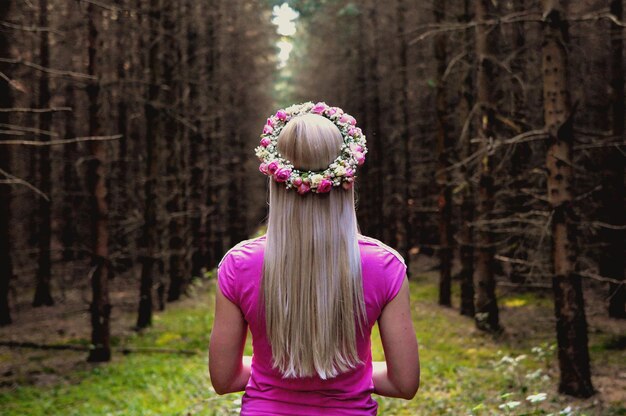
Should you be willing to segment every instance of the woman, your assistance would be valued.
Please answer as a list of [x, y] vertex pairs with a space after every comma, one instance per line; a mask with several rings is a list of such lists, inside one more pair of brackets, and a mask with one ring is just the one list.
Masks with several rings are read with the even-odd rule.
[[[209, 347], [209, 370], [214, 389], [219, 394], [245, 390], [242, 400], [241, 415], [376, 415], [377, 406], [370, 393], [411, 400], [417, 392], [420, 376], [419, 353], [409, 307], [409, 288], [404, 260], [397, 252], [379, 241], [360, 234], [356, 217], [353, 185], [357, 167], [362, 164], [366, 153], [365, 138], [352, 117], [324, 103], [306, 103], [281, 110], [269, 118], [256, 151], [261, 163], [260, 170], [269, 177], [269, 213], [266, 235], [236, 244], [219, 263], [215, 319]], [[379, 325], [386, 362], [372, 362], [370, 339], [371, 329], [377, 321]], [[242, 357], [248, 328], [253, 338], [253, 357]]]

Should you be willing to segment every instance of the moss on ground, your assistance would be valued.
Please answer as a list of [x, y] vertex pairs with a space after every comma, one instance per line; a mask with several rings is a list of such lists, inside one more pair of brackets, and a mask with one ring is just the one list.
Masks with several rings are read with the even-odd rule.
[[[475, 330], [472, 321], [449, 308], [442, 308], [436, 304], [437, 288], [432, 276], [421, 276], [410, 284], [414, 320], [420, 348], [422, 372], [420, 390], [413, 401], [377, 397], [380, 415], [529, 415], [534, 414], [607, 415], [624, 415], [626, 411], [620, 403], [603, 403], [596, 400], [576, 401], [555, 393], [556, 376], [552, 335], [549, 331], [535, 334], [532, 342], [521, 342], [513, 337], [497, 339]], [[207, 349], [211, 326], [215, 286], [213, 281], [207, 285], [198, 286], [193, 297], [177, 304], [168, 305], [167, 311], [155, 313], [153, 327], [123, 339], [116, 339], [114, 345], [138, 348], [163, 348], [197, 350], [195, 355], [148, 353], [116, 354], [112, 363], [95, 365], [89, 370], [65, 374], [64, 382], [45, 387], [25, 386], [0, 391], [0, 410], [4, 416], [45, 415], [81, 416], [94, 415], [221, 415], [238, 414], [242, 394], [215, 395], [208, 378]], [[525, 313], [532, 307], [549, 316], [552, 307], [543, 298], [527, 293], [502, 297], [502, 307]], [[592, 361], [603, 357], [605, 363], [618, 363], [624, 359], [623, 349], [610, 348], [622, 341], [606, 334], [591, 344]], [[374, 360], [384, 359], [378, 331], [376, 327], [372, 338]], [[536, 393], [546, 393], [546, 399], [534, 404], [525, 398]], [[249, 341], [246, 353], [252, 354]], [[67, 342], [79, 343], [85, 340], [71, 340]], [[563, 412], [569, 405], [571, 412]]]

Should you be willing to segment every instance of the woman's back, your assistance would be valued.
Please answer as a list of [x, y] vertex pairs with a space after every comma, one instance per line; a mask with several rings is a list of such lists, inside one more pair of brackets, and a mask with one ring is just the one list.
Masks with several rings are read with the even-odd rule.
[[[378, 241], [360, 234], [356, 213], [354, 185], [358, 166], [363, 164], [367, 151], [365, 137], [353, 118], [338, 108], [309, 102], [278, 111], [268, 119], [255, 152], [261, 162], [259, 170], [268, 177], [267, 235], [242, 242], [229, 250], [218, 266], [219, 290], [216, 295], [216, 311], [209, 352], [209, 364], [213, 386], [219, 394], [243, 390], [242, 415], [376, 415], [377, 406], [370, 393], [409, 399], [414, 396], [419, 384], [419, 357], [410, 312], [408, 283], [404, 261], [396, 251]], [[372, 362], [370, 342], [371, 329], [378, 319], [386, 362]], [[251, 361], [243, 353], [248, 328], [252, 332], [254, 354]]]
[[324, 381], [318, 376], [299, 378], [283, 378], [280, 372], [272, 367], [272, 351], [266, 335], [265, 318], [259, 307], [262, 273], [266, 236], [244, 241], [232, 248], [223, 258], [218, 267], [218, 281], [220, 289], [226, 298], [239, 307], [252, 333], [253, 347], [252, 371], [242, 401], [242, 415], [266, 414], [305, 415], [331, 414], [336, 415], [376, 415], [377, 404], [371, 397], [374, 387], [372, 380], [372, 362], [370, 342], [371, 329], [379, 317], [385, 305], [396, 296], [405, 279], [406, 269], [403, 258], [394, 250], [375, 239], [359, 235], [358, 240], [361, 257], [363, 294], [366, 309], [367, 323], [363, 333], [357, 332], [357, 348], [359, 356], [363, 363], [352, 370]]

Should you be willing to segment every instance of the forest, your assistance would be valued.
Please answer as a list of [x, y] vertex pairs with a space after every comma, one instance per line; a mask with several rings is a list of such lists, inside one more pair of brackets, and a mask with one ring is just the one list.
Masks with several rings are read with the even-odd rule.
[[[237, 414], [241, 395], [216, 396], [207, 377], [206, 356], [215, 292], [215, 267], [231, 246], [262, 233], [267, 215], [267, 185], [254, 152], [267, 117], [290, 104], [312, 101], [337, 106], [354, 115], [367, 138], [368, 157], [355, 183], [360, 231], [397, 249], [407, 261], [418, 341], [424, 349], [424, 385], [411, 403], [380, 398], [380, 414], [399, 415], [619, 415], [626, 411], [626, 242], [624, 41], [626, 37], [623, 0], [288, 0], [0, 0], [0, 413], [10, 415], [183, 415]], [[104, 392], [129, 393], [129, 398], [113, 399]]]

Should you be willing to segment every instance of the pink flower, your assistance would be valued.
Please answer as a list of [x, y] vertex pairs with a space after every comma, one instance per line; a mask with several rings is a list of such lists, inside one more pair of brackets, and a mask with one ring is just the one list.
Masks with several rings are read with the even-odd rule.
[[308, 183], [304, 182], [300, 184], [297, 189], [297, 192], [302, 195], [305, 194], [310, 191], [310, 186]]
[[275, 122], [273, 118], [271, 117], [270, 116], [267, 120], [266, 125], [268, 125], [272, 127], [274, 127], [275, 126]]
[[287, 114], [284, 110], [280, 109], [282, 110], [278, 110], [275, 116], [278, 119], [282, 121], [285, 121], [287, 118]]
[[266, 176], [268, 173], [268, 168], [267, 163], [261, 163], [259, 167], [259, 171], [265, 174]]
[[331, 181], [327, 179], [323, 179], [319, 184], [317, 187], [317, 192], [320, 193], [324, 193], [329, 192], [332, 186], [332, 182]]
[[274, 177], [277, 182], [285, 182], [290, 177], [291, 173], [291, 169], [285, 168], [280, 168], [274, 173]]
[[344, 176], [349, 178], [353, 176], [354, 175], [354, 171], [350, 168], [349, 168], [345, 170], [347, 171], [346, 172]]
[[335, 114], [337, 110], [336, 111], [336, 107], [330, 107], [326, 112], [327, 115], [330, 116], [331, 116]]
[[357, 152], [362, 152], [363, 149], [362, 146], [359, 145], [354, 143], [351, 143], [350, 146], [351, 151], [356, 153]]
[[293, 181], [293, 185], [296, 185], [294, 186], [299, 187], [303, 182], [301, 177], [296, 177]]
[[334, 114], [343, 115], [344, 113], [342, 109], [338, 107], [332, 107], [333, 113]]
[[351, 116], [347, 114], [343, 114], [340, 119], [340, 122], [345, 123], [347, 123], [353, 126], [357, 125], [356, 124], [356, 120]]
[[348, 135], [351, 136], [355, 136], [355, 135], [357, 131], [358, 130], [354, 127], [350, 127], [348, 131]]
[[270, 174], [274, 174], [279, 168], [278, 162], [276, 161], [272, 161], [267, 165], [267, 169]]
[[362, 165], [364, 163], [365, 159], [365, 158], [364, 154], [360, 152], [356, 152], [355, 154], [354, 152], [354, 157], [356, 160], [358, 165]]
[[271, 140], [268, 138], [262, 138], [260, 142], [261, 146], [266, 147], [270, 145], [271, 144]]
[[353, 186], [353, 182], [344, 182], [343, 181], [342, 186], [345, 190], [348, 190], [352, 188]]
[[329, 107], [323, 102], [318, 102], [312, 109], [311, 111], [316, 114], [323, 114], [323, 112]]
[[273, 131], [273, 127], [271, 125], [267, 124], [264, 126], [263, 133], [264, 134], [271, 134]]

